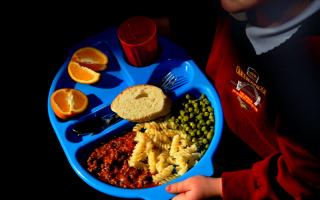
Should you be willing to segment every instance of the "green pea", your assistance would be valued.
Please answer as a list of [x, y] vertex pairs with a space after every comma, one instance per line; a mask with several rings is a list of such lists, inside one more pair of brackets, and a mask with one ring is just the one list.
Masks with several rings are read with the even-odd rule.
[[194, 122], [190, 122], [189, 124], [191, 128], [195, 128], [195, 126], [196, 126]]
[[209, 144], [206, 144], [205, 147], [207, 150], [209, 146]]
[[196, 108], [198, 108], [198, 104], [197, 103], [193, 103], [193, 107]]
[[203, 138], [202, 140], [203, 144], [207, 144], [208, 142], [206, 138]]
[[185, 113], [185, 111], [184, 110], [180, 110], [180, 115], [182, 115], [182, 117]]
[[193, 110], [192, 106], [191, 108], [190, 106], [188, 109], [189, 112], [192, 112]]
[[208, 131], [204, 131], [203, 134], [206, 139], [207, 137]]
[[195, 135], [195, 131], [192, 131], [191, 133], [190, 131], [190, 135], [194, 137]]
[[199, 129], [201, 128], [201, 124], [199, 122], [197, 125], [198, 130]]
[[190, 119], [189, 118], [188, 116], [184, 116], [183, 119], [184, 122], [186, 122]]
[[206, 132], [206, 127], [204, 125], [201, 129], [201, 131]]
[[197, 136], [200, 136], [201, 135], [201, 131], [199, 130], [197, 130]]
[[205, 111], [204, 114], [204, 116], [207, 116], [205, 117], [209, 116], [209, 112]]
[[191, 97], [188, 93], [187, 95], [186, 93], [185, 98], [189, 100]]
[[189, 117], [192, 118], [194, 117], [194, 114], [192, 113], [190, 113]]
[[207, 125], [210, 125], [211, 123], [210, 119], [209, 121], [208, 119], [206, 122]]

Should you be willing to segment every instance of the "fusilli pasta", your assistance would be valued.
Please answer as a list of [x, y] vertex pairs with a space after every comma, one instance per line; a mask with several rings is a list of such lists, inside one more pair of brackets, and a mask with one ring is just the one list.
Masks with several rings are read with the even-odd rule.
[[129, 166], [137, 168], [147, 167], [152, 174], [153, 180], [155, 183], [162, 184], [182, 175], [196, 163], [200, 156], [195, 145], [190, 145], [186, 139], [186, 134], [182, 131], [177, 129], [176, 125], [174, 123], [166, 122], [155, 122], [151, 122], [138, 124], [132, 129], [137, 133], [135, 140], [137, 143], [133, 152], [129, 160]]

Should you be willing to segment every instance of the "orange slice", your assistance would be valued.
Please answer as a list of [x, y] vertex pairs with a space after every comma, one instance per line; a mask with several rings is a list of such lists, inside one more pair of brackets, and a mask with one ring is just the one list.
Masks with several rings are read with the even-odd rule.
[[64, 88], [56, 90], [51, 96], [50, 99], [51, 106], [56, 116], [60, 118], [65, 120], [77, 115], [85, 111], [88, 106], [88, 98], [85, 94], [78, 90], [69, 88]]
[[102, 71], [106, 69], [107, 68], [108, 60], [108, 56], [98, 49], [93, 47], [85, 47], [78, 49], [73, 55], [71, 59], [71, 60], [77, 62], [82, 66], [88, 67], [89, 68], [95, 71]]
[[71, 61], [68, 66], [68, 73], [73, 80], [80, 83], [88, 84], [92, 84], [97, 82], [100, 78], [100, 73], [96, 72], [95, 71], [91, 69], [80, 65], [79, 63]]

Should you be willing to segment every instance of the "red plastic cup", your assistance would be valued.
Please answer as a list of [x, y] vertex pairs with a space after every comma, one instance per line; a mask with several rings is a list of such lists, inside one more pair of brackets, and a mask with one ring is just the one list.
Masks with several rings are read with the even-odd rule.
[[135, 16], [124, 21], [119, 27], [117, 32], [118, 38], [120, 42], [126, 58], [130, 65], [137, 66], [137, 67], [144, 66], [151, 64], [156, 60], [158, 53], [157, 27], [154, 21], [148, 17], [140, 16]]

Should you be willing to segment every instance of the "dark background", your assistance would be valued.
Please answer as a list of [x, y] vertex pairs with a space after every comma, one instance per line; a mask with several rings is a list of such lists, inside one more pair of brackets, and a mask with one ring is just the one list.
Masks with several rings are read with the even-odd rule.
[[[34, 5], [29, 4], [33, 9], [24, 9], [20, 23], [14, 34], [20, 35], [23, 31], [24, 38], [19, 37], [19, 42], [23, 43], [21, 50], [25, 65], [19, 73], [20, 78], [33, 90], [25, 90], [23, 98], [30, 100], [27, 112], [32, 114], [24, 118], [23, 124], [16, 127], [23, 145], [19, 155], [27, 159], [17, 165], [19, 184], [25, 196], [29, 196], [33, 199], [95, 199], [100, 200], [117, 198], [108, 196], [97, 191], [85, 183], [73, 170], [67, 160], [50, 123], [47, 112], [47, 102], [50, 85], [66, 58], [69, 50], [72, 46], [102, 31], [111, 26], [117, 26], [124, 20], [131, 16], [143, 15], [155, 18], [168, 17], [171, 21], [172, 28], [171, 33], [168, 37], [187, 50], [190, 55], [201, 69], [205, 68], [206, 61], [210, 50], [213, 37], [216, 17], [217, 1], [212, 0], [200, 1], [180, 1], [164, 0], [160, 1], [118, 1], [114, 2], [110, 1], [97, 2], [97, 1], [67, 3], [48, 2]], [[228, 152], [224, 146], [235, 145], [233, 140], [225, 139], [220, 151], [226, 156]], [[223, 168], [227, 170], [236, 164], [231, 163]], [[218, 163], [224, 163], [224, 157], [216, 159]], [[11, 193], [12, 197], [22, 195], [18, 193]], [[217, 166], [217, 177], [220, 172], [220, 166]], [[235, 158], [241, 160], [241, 155]], [[20, 100], [23, 95], [18, 95]], [[20, 172], [22, 166], [24, 172]]]
[[[74, 45], [104, 30], [110, 26], [117, 26], [128, 17], [138, 15], [143, 15], [155, 18], [167, 17], [170, 18], [172, 25], [171, 39], [186, 49], [196, 60], [200, 67], [204, 68], [207, 54], [209, 53], [212, 35], [209, 36], [207, 29], [211, 28], [211, 32], [213, 32], [214, 24], [214, 12], [213, 4], [209, 1], [205, 1], [198, 5], [187, 1], [181, 6], [179, 2], [173, 3], [173, 1], [166, 0], [162, 1], [149, 1], [148, 3], [136, 1], [118, 2], [114, 2], [106, 1], [102, 3], [87, 2], [87, 5], [66, 6], [54, 3], [46, 5], [42, 15], [48, 19], [38, 25], [42, 27], [36, 35], [36, 40], [40, 40], [40, 50], [43, 55], [43, 64], [39, 67], [43, 74], [47, 76], [44, 81], [45, 85], [40, 85], [43, 89], [41, 94], [41, 108], [39, 116], [42, 116], [38, 123], [42, 127], [41, 136], [45, 136], [45, 145], [43, 153], [45, 157], [44, 173], [40, 185], [45, 195], [38, 194], [42, 199], [48, 196], [59, 199], [116, 199], [116, 198], [100, 193], [85, 183], [72, 169], [67, 160], [56, 136], [52, 128], [47, 115], [47, 101], [49, 89], [55, 75], [65, 60], [69, 49]], [[38, 80], [34, 84], [39, 87]]]

